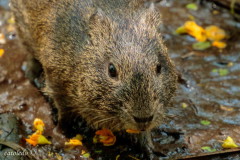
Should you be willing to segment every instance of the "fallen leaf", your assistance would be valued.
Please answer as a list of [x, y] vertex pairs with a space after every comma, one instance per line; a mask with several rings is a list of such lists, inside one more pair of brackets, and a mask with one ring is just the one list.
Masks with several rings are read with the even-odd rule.
[[186, 5], [186, 8], [192, 10], [196, 11], [197, 9], [198, 11], [198, 6], [194, 3], [190, 3]]
[[90, 153], [86, 153], [82, 155], [84, 158], [89, 158], [90, 157]]
[[218, 69], [213, 69], [212, 72], [214, 73], [218, 73]]
[[230, 136], [228, 136], [223, 142], [222, 147], [228, 149], [233, 148], [237, 148], [238, 146]]
[[129, 155], [127, 156], [135, 160], [141, 160], [133, 156]]
[[204, 41], [206, 42], [197, 42], [192, 45], [193, 49], [198, 50], [203, 50], [207, 49], [211, 47], [211, 43], [208, 41]]
[[203, 125], [210, 125], [212, 123], [210, 121], [206, 120], [202, 120], [199, 122]]
[[102, 152], [102, 150], [95, 150], [94, 152], [98, 154], [101, 154]]
[[204, 146], [202, 147], [201, 148], [201, 149], [207, 152], [215, 152], [217, 150], [215, 149], [214, 149], [208, 146]]
[[225, 76], [229, 74], [229, 70], [227, 69], [221, 68], [219, 69], [214, 69], [210, 72], [216, 73], [221, 76]]
[[49, 142], [48, 140], [45, 136], [41, 135], [40, 135], [38, 139], [38, 144], [42, 144], [40, 145], [47, 144], [51, 144], [50, 140]]
[[228, 69], [221, 69], [223, 68], [219, 69], [219, 71], [218, 71], [220, 76], [225, 76], [229, 73]]
[[120, 156], [121, 155], [117, 155], [115, 159], [115, 160], [119, 160]]
[[220, 108], [225, 111], [232, 111], [235, 110], [231, 107], [227, 107], [227, 106], [220, 105]]
[[175, 32], [178, 34], [183, 34], [187, 33], [187, 32], [184, 26], [180, 26], [182, 27], [178, 27]]

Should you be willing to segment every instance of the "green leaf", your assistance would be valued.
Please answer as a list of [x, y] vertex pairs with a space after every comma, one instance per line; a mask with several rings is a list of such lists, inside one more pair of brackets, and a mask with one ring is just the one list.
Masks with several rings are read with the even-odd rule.
[[219, 68], [221, 69], [213, 69], [212, 72], [214, 73], [218, 73], [218, 75], [223, 76], [225, 76], [229, 74], [229, 70], [227, 69]]
[[228, 69], [219, 69], [219, 75], [221, 76], [225, 76], [229, 73]]
[[90, 153], [86, 153], [84, 154], [83, 155], [84, 158], [89, 158], [90, 157]]
[[204, 146], [200, 148], [203, 150], [209, 152], [215, 152], [217, 150], [215, 149], [214, 149], [208, 146]]
[[212, 72], [214, 73], [218, 73], [218, 69], [213, 69]]
[[204, 50], [211, 47], [211, 43], [208, 41], [204, 41], [206, 42], [197, 42], [192, 45], [193, 49], [198, 50]]
[[102, 152], [102, 150], [95, 150], [94, 152], [98, 154], [101, 154]]
[[187, 32], [184, 26], [180, 26], [182, 27], [178, 27], [175, 32], [177, 34], [183, 34], [187, 33]]
[[201, 120], [201, 122], [199, 122], [203, 125], [210, 125], [212, 123], [210, 121], [206, 120]]
[[197, 9], [198, 11], [198, 6], [194, 3], [190, 3], [186, 5], [186, 8], [192, 10], [196, 11]]

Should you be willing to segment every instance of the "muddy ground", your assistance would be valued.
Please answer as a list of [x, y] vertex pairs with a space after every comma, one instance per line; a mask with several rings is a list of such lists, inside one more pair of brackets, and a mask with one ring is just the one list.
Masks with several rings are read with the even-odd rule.
[[[153, 159], [182, 159], [180, 157], [204, 155], [202, 157], [189, 159], [208, 160], [235, 160], [240, 159], [240, 153], [238, 149], [232, 150], [223, 149], [221, 145], [223, 140], [230, 135], [240, 146], [240, 53], [240, 24], [228, 10], [219, 7], [207, 1], [173, 0], [163, 0], [156, 5], [162, 14], [163, 22], [161, 28], [170, 55], [175, 63], [178, 70], [182, 77], [184, 83], [179, 83], [177, 94], [173, 100], [173, 106], [167, 110], [168, 119], [165, 123], [157, 129], [153, 131], [153, 138], [156, 149], [166, 155], [155, 155]], [[18, 37], [15, 30], [14, 24], [11, 20], [11, 13], [7, 10], [1, 7], [0, 14], [0, 33], [4, 34], [6, 42], [0, 40], [0, 49], [4, 49], [5, 53], [0, 58], [0, 113], [3, 115], [0, 118], [0, 139], [14, 142], [19, 144], [23, 147], [37, 152], [32, 153], [36, 159], [85, 159], [80, 152], [83, 149], [90, 153], [92, 159], [105, 160], [119, 158], [119, 160], [134, 159], [147, 159], [145, 155], [143, 154], [128, 142], [118, 142], [118, 136], [116, 145], [109, 147], [105, 147], [91, 143], [91, 135], [84, 135], [83, 146], [69, 152], [63, 151], [63, 144], [66, 140], [62, 134], [57, 130], [53, 120], [53, 111], [47, 100], [42, 94], [24, 75], [24, 71], [26, 68], [26, 54], [23, 48], [20, 47]], [[196, 51], [192, 49], [192, 45], [195, 39], [187, 35], [176, 35], [173, 31], [193, 17], [198, 24], [202, 26], [216, 25], [224, 29], [229, 36], [226, 41], [227, 47], [221, 50], [213, 47], [203, 51]], [[41, 118], [45, 123], [46, 128], [44, 134], [52, 143], [51, 145], [32, 147], [25, 142], [24, 138], [33, 133], [32, 128], [32, 123], [35, 117]], [[191, 2], [195, 2], [199, 8], [197, 11], [187, 9], [185, 5]], [[16, 159], [21, 158], [16, 156], [4, 156], [2, 151], [0, 155], [1, 159]], [[217, 151], [209, 153], [209, 152], [202, 150], [202, 146], [208, 146]], [[222, 69], [227, 70], [227, 74], [221, 75], [215, 72], [216, 69]], [[18, 123], [11, 125], [7, 130], [5, 124], [9, 124], [8, 118]], [[5, 145], [0, 145], [1, 150], [12, 148]], [[20, 136], [11, 136], [13, 131]], [[2, 113], [8, 113], [15, 114], [10, 116]], [[24, 155], [22, 159], [26, 159], [29, 157]], [[4, 0], [0, 0], [2, 6]], [[203, 120], [208, 123], [204, 125]], [[5, 131], [7, 135], [4, 136]]]

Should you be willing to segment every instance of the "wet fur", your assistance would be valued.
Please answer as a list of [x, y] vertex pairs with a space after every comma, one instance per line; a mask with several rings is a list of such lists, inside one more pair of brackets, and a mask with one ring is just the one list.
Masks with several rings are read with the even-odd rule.
[[[174, 66], [169, 58], [166, 48], [163, 43], [160, 32], [158, 28], [160, 23], [160, 15], [155, 9], [153, 5], [145, 5], [143, 0], [73, 0], [12, 0], [12, 7], [17, 23], [19, 36], [30, 55], [42, 65], [45, 78], [45, 87], [42, 91], [48, 94], [53, 100], [55, 105], [58, 109], [60, 123], [72, 118], [81, 117], [94, 129], [106, 128], [116, 131], [131, 129], [148, 130], [142, 135], [149, 134], [151, 129], [158, 126], [163, 123], [164, 113], [164, 108], [168, 107], [169, 102], [175, 91], [177, 78]], [[109, 63], [113, 63], [116, 67], [118, 72], [118, 77], [115, 79], [108, 76], [108, 67]], [[139, 124], [134, 121], [133, 116], [142, 118], [151, 116], [154, 115], [152, 122], [149, 124]], [[161, 72], [158, 76], [156, 72], [156, 66], [161, 64]]]

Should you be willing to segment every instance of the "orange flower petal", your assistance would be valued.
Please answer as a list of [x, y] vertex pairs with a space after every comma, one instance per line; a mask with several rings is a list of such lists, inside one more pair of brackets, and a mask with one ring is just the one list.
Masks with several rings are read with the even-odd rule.
[[127, 129], [126, 132], [129, 133], [139, 134], [141, 132], [139, 130], [129, 129]]
[[38, 139], [40, 135], [35, 133], [31, 135], [31, 137], [30, 135], [28, 139], [25, 139], [28, 143], [34, 146], [36, 146], [38, 143]]
[[226, 47], [228, 45], [226, 43], [218, 41], [214, 41], [212, 44], [212, 46], [214, 46], [220, 49], [222, 49]]
[[34, 141], [30, 139], [25, 139], [27, 143], [32, 144], [30, 145], [36, 146], [38, 144], [37, 141]]
[[51, 142], [47, 140], [45, 136], [42, 135], [37, 132], [33, 133], [30, 137], [29, 135], [29, 138], [24, 140], [27, 140], [25, 141], [34, 146], [36, 146], [38, 144], [51, 144]]
[[109, 146], [113, 145], [116, 141], [116, 138], [110, 130], [106, 129], [104, 129], [96, 131], [95, 136], [93, 139], [94, 143], [100, 142], [103, 143], [104, 146]]
[[115, 142], [114, 141], [114, 137], [106, 137], [102, 139], [100, 139], [100, 142], [104, 143], [105, 145], [105, 143], [108, 144]]

